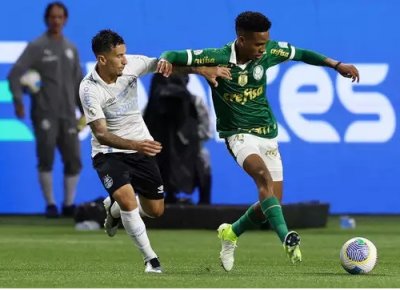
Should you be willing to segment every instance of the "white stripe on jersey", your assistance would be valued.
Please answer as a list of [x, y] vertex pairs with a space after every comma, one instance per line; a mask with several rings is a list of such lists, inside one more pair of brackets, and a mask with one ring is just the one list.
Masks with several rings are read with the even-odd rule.
[[191, 50], [187, 49], [188, 60], [187, 61], [187, 66], [190, 66], [192, 63], [192, 54]]
[[292, 60], [294, 58], [296, 51], [295, 47], [294, 46], [290, 46], [291, 48], [291, 52], [289, 58], [290, 59]]

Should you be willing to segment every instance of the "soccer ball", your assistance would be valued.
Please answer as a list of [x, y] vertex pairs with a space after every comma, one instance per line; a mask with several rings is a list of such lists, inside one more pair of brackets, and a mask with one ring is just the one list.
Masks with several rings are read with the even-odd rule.
[[20, 83], [25, 90], [30, 94], [35, 94], [39, 92], [40, 91], [41, 83], [41, 77], [39, 73], [37, 71], [33, 70], [29, 70], [25, 73], [24, 73], [20, 79]]
[[370, 272], [374, 267], [377, 261], [377, 250], [374, 244], [369, 240], [365, 238], [361, 237], [356, 237], [347, 241], [342, 247], [340, 253], [340, 258], [341, 264], [346, 271], [351, 274], [364, 274]]

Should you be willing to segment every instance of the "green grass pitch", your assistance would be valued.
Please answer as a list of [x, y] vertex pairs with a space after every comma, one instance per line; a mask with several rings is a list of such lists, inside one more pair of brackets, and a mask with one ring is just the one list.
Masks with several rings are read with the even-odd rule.
[[[0, 287], [9, 288], [29, 288], [33, 287], [46, 288], [176, 288], [299, 288], [353, 288], [388, 288], [400, 286], [400, 217], [356, 217], [357, 227], [352, 230], [341, 230], [337, 217], [330, 217], [327, 228], [315, 229], [301, 229], [303, 262], [296, 266], [290, 264], [276, 235], [271, 231], [253, 231], [245, 233], [239, 240], [234, 268], [229, 274], [220, 267], [218, 257], [220, 246], [216, 231], [202, 230], [158, 230], [152, 229], [148, 231], [153, 247], [160, 257], [165, 273], [161, 274], [145, 274], [140, 255], [122, 228], [114, 238], [108, 238], [102, 230], [88, 232], [76, 231], [71, 219], [47, 220], [42, 217], [8, 217], [0, 216]], [[349, 275], [341, 267], [339, 261], [339, 250], [345, 241], [356, 236], [363, 236], [373, 241], [378, 250], [378, 262], [376, 267], [369, 275]]]

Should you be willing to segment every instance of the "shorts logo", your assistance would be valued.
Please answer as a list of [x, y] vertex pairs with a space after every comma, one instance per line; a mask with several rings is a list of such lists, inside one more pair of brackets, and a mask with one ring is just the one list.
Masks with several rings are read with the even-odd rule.
[[107, 175], [103, 177], [103, 183], [106, 189], [109, 189], [113, 184], [113, 180], [107, 173]]
[[265, 155], [272, 158], [276, 158], [278, 155], [278, 149], [274, 148], [275, 149], [267, 150], [265, 153]]
[[264, 72], [264, 68], [260, 65], [256, 65], [258, 66], [254, 67], [253, 72], [253, 76], [255, 80], [260, 80], [263, 76]]
[[160, 185], [157, 189], [158, 193], [163, 193], [164, 191], [163, 185]]

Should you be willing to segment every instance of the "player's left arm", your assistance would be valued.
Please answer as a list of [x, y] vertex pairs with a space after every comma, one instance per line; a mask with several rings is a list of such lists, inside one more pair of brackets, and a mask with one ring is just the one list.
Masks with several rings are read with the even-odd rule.
[[293, 60], [297, 61], [301, 61], [308, 64], [319, 66], [325, 66], [333, 68], [344, 77], [351, 78], [353, 82], [355, 81], [359, 82], [359, 72], [357, 68], [353, 65], [344, 63], [325, 56], [316, 52], [309, 50], [291, 47], [295, 50], [295, 54]]

